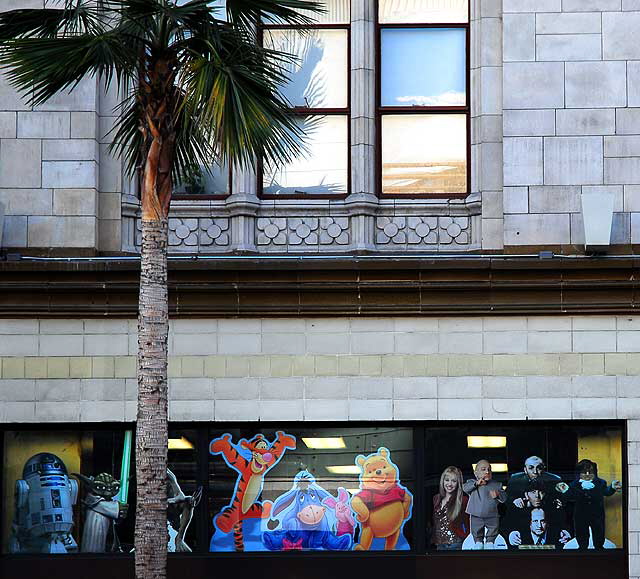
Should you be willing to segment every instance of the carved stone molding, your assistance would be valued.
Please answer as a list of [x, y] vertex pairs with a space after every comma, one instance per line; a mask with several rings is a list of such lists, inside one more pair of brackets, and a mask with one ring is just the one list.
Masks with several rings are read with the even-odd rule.
[[376, 244], [383, 246], [388, 245], [414, 247], [435, 246], [444, 245], [467, 246], [472, 243], [471, 220], [468, 216], [453, 217], [449, 216], [433, 217], [407, 216], [384, 216], [376, 218]]

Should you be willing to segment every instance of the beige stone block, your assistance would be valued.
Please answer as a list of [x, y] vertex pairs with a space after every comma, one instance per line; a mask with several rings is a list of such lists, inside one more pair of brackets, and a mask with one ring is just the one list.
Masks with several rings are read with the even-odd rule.
[[99, 236], [99, 248], [103, 251], [120, 251], [122, 248], [122, 222], [119, 220], [100, 220], [98, 224]]
[[97, 206], [96, 199], [97, 193], [95, 189], [53, 189], [53, 212], [55, 215], [68, 216], [95, 216], [97, 212]]
[[36, 402], [35, 407], [35, 420], [41, 422], [76, 422], [80, 420], [80, 406], [79, 402], [64, 402], [57, 401], [53, 402]]
[[480, 332], [469, 332], [467, 333], [460, 332], [456, 333], [439, 333], [439, 352], [446, 354], [481, 354], [483, 350], [483, 334]]
[[253, 377], [266, 377], [271, 375], [270, 361], [270, 357], [266, 356], [248, 356], [249, 368], [249, 375]]
[[482, 380], [480, 376], [470, 376], [452, 377], [440, 377], [437, 379], [438, 387], [438, 398], [480, 398], [482, 395]]
[[567, 375], [577, 375], [582, 373], [582, 358], [580, 354], [560, 354], [559, 359], [559, 374], [564, 376]]
[[304, 419], [310, 421], [333, 421], [347, 420], [349, 416], [349, 407], [348, 400], [324, 400], [308, 399], [304, 401]]
[[35, 380], [14, 379], [6, 380], [0, 380], [0, 401], [2, 401], [1, 408], [6, 402], [15, 401], [31, 401], [35, 400], [36, 394]]
[[482, 399], [438, 399], [438, 420], [478, 420], [482, 418]]
[[259, 404], [259, 418], [263, 421], [273, 421], [278, 422], [285, 421], [301, 421], [304, 417], [304, 404], [303, 400], [261, 400]]
[[605, 367], [604, 364], [604, 354], [582, 354], [582, 373], [585, 375], [600, 375], [604, 374]]
[[92, 357], [92, 377], [97, 378], [113, 378], [115, 375], [115, 361], [114, 357], [106, 356], [100, 357]]
[[274, 377], [285, 377], [292, 376], [293, 368], [293, 361], [291, 356], [278, 355], [276, 356], [270, 356], [270, 375]]
[[25, 358], [25, 378], [46, 378], [47, 373], [47, 369], [46, 358], [33, 357]]
[[360, 375], [367, 376], [378, 376], [381, 374], [382, 366], [382, 356], [360, 356], [359, 361]]
[[492, 365], [492, 355], [461, 355], [448, 357], [448, 376], [484, 376], [491, 375], [493, 370]]
[[402, 356], [386, 355], [381, 357], [381, 375], [386, 376], [402, 376], [404, 372], [404, 357]]
[[9, 140], [3, 140], [0, 152], [0, 187], [5, 188], [15, 187], [20, 188], [39, 188], [41, 184], [41, 145], [39, 140], [27, 139], [13, 139]]
[[124, 401], [80, 401], [80, 420], [84, 422], [120, 422], [124, 420], [125, 410], [125, 406]]
[[566, 376], [557, 377], [555, 376], [526, 376], [527, 388], [527, 397], [535, 399], [537, 398], [541, 399], [571, 397], [572, 391], [571, 378]]
[[70, 365], [68, 357], [47, 357], [47, 378], [69, 378], [70, 374]]
[[530, 375], [542, 375], [546, 376], [553, 375], [557, 375], [559, 370], [559, 355], [549, 354], [544, 354], [540, 355], [532, 355], [516, 356], [516, 363], [518, 374], [527, 376]]
[[167, 372], [168, 378], [179, 377], [181, 376], [181, 357], [176, 357], [170, 356], [168, 359], [168, 363]]
[[444, 376], [448, 375], [448, 356], [444, 355], [426, 355], [426, 370], [425, 375], [435, 377], [440, 376]]
[[486, 376], [482, 378], [482, 392], [484, 397], [491, 398], [524, 398], [526, 395], [526, 377], [494, 376]]
[[406, 356], [404, 359], [404, 376], [426, 376], [427, 361], [427, 357], [423, 355], [415, 355], [411, 356]]
[[355, 376], [359, 375], [360, 371], [360, 360], [358, 356], [338, 356], [337, 374], [341, 376]]
[[437, 398], [438, 394], [437, 379], [434, 377], [401, 377], [393, 379], [393, 397], [396, 399], [410, 399]]
[[628, 353], [627, 356], [627, 365], [628, 363], [627, 371], [628, 376], [640, 376], [640, 354], [636, 353]]
[[100, 401], [107, 400], [111, 401], [116, 400], [125, 400], [126, 387], [124, 379], [117, 379], [107, 378], [105, 379], [83, 379], [81, 382], [81, 396], [82, 400], [91, 400]]
[[526, 400], [522, 399], [482, 399], [483, 420], [522, 420], [527, 418]]
[[31, 401], [29, 402], [6, 402], [0, 406], [0, 419], [4, 422], [10, 423], [13, 422], [35, 422], [35, 403]]
[[[226, 357], [225, 372], [225, 377], [244, 377], [248, 376], [249, 372], [249, 365], [247, 357], [233, 356]], [[184, 374], [184, 367], [183, 372]]]
[[6, 379], [25, 378], [25, 359], [21, 357], [16, 357], [12, 358], [4, 358], [2, 361], [2, 378]]
[[605, 375], [627, 375], [627, 353], [605, 353]]
[[640, 398], [618, 398], [617, 401], [617, 418], [626, 419], [636, 419], [640, 418]]
[[348, 410], [349, 414], [349, 420], [389, 420], [393, 418], [393, 404], [392, 400], [352, 400], [349, 400]]
[[18, 215], [50, 215], [52, 211], [52, 190], [48, 189], [22, 189], [8, 189], [0, 190], [0, 202], [4, 207], [5, 215], [9, 216]]
[[130, 401], [137, 399], [137, 393], [138, 389], [137, 378], [125, 378], [125, 400]]
[[208, 377], [224, 377], [226, 374], [226, 359], [221, 356], [206, 356], [204, 360], [204, 375]]
[[315, 356], [300, 356], [293, 359], [293, 367], [292, 371], [294, 376], [311, 376], [315, 375]]
[[396, 420], [435, 420], [438, 416], [438, 401], [434, 399], [422, 399], [418, 400], [393, 400], [393, 418]]
[[288, 377], [286, 378], [266, 378], [260, 381], [260, 400], [295, 400], [303, 398], [304, 385], [302, 377]]
[[349, 390], [349, 383], [347, 378], [339, 377], [322, 377], [318, 378], [310, 377], [305, 379], [305, 399], [344, 399], [348, 398]]
[[565, 398], [556, 398], [552, 399], [544, 398], [539, 399], [526, 399], [527, 414], [527, 418], [534, 420], [557, 419], [571, 419], [571, 399]]
[[617, 381], [615, 376], [573, 376], [571, 379], [573, 396], [578, 397], [590, 398], [603, 397], [615, 397], [617, 390]]
[[80, 400], [80, 380], [58, 379], [41, 379], [36, 382], [36, 400], [43, 401], [75, 401]]
[[[169, 388], [170, 398], [174, 400], [194, 400], [213, 399], [214, 387], [211, 379], [207, 378], [174, 378], [169, 381]], [[219, 385], [216, 380], [215, 395], [216, 398], [226, 398], [237, 399], [246, 398], [250, 396], [257, 397], [257, 387], [252, 390], [247, 389], [245, 384], [237, 384], [242, 379], [228, 379], [229, 382]]]
[[293, 333], [263, 333], [263, 353], [268, 354], [293, 355], [298, 354], [300, 355], [305, 353], [305, 335]]
[[609, 399], [605, 398], [578, 398], [572, 400], [572, 419], [592, 418], [595, 419], [616, 418], [616, 398]]
[[94, 112], [71, 112], [71, 138], [81, 138], [96, 139], [98, 132], [98, 115]]
[[512, 355], [493, 355], [493, 374], [497, 376], [513, 376], [517, 374], [517, 357]]
[[337, 373], [337, 361], [338, 357], [334, 356], [315, 356], [315, 371], [318, 376], [335, 376]]
[[128, 399], [125, 403], [125, 422], [132, 423], [137, 419], [137, 401], [128, 401]]
[[204, 377], [204, 358], [196, 356], [186, 356], [181, 358], [181, 377]]
[[130, 378], [136, 376], [136, 358], [132, 356], [127, 356], [125, 357], [116, 357], [114, 361], [114, 370], [116, 378]]
[[169, 403], [169, 419], [176, 421], [210, 421], [214, 419], [214, 402], [211, 400], [171, 400]]

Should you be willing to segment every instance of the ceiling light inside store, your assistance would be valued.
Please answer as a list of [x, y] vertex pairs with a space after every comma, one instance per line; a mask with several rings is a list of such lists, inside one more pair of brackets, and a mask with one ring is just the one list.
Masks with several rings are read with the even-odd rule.
[[178, 438], [168, 438], [168, 450], [190, 450], [194, 448], [193, 442], [191, 442], [183, 436], [184, 437]]
[[312, 437], [301, 437], [306, 446], [310, 449], [339, 449], [346, 448], [346, 445], [342, 437], [310, 438]]
[[351, 474], [358, 475], [361, 471], [360, 467], [356, 465], [336, 465], [334, 466], [326, 466], [327, 471], [333, 474], [347, 475]]
[[[508, 465], [505, 463], [491, 463], [491, 469], [493, 473], [501, 473], [508, 472]], [[475, 471], [477, 464], [478, 463], [474, 463], [473, 465], [472, 463], [472, 469]]]
[[503, 448], [507, 446], [507, 437], [503, 436], [467, 436], [467, 444], [469, 448]]

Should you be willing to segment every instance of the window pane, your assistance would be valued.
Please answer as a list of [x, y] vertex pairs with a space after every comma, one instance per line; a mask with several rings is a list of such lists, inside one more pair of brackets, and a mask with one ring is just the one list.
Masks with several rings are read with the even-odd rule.
[[381, 106], [464, 106], [466, 102], [465, 86], [466, 82], [466, 33], [464, 29], [434, 29], [417, 28], [413, 29], [382, 29], [381, 34]]
[[268, 194], [342, 194], [347, 192], [348, 168], [348, 120], [346, 116], [331, 115], [322, 117], [312, 116], [300, 121], [304, 126], [307, 137], [308, 153], [288, 165], [274, 169], [265, 167], [263, 182], [263, 193]]
[[133, 547], [135, 507], [135, 483], [128, 479], [136, 473], [132, 445], [123, 431], [98, 430], [94, 431], [26, 431], [5, 431], [4, 436], [2, 549], [3, 553], [36, 554], [71, 554], [81, 552], [105, 553], [130, 552]]
[[[619, 426], [601, 425], [574, 425], [568, 424], [552, 426], [528, 425], [489, 427], [480, 425], [463, 427], [435, 427], [427, 430], [425, 463], [426, 473], [425, 481], [427, 517], [431, 531], [428, 544], [439, 549], [474, 549], [474, 537], [468, 531], [478, 527], [464, 513], [464, 505], [470, 504], [469, 512], [473, 512], [481, 495], [472, 485], [482, 474], [482, 462], [491, 464], [491, 473], [484, 473], [502, 495], [493, 508], [499, 519], [496, 536], [492, 542], [495, 550], [525, 551], [533, 556], [542, 551], [573, 551], [580, 548], [597, 549], [624, 548], [623, 520], [624, 492], [619, 482], [624, 479], [622, 467], [622, 431]], [[455, 504], [461, 506], [454, 518], [451, 510], [439, 508], [447, 492], [447, 486], [452, 493]], [[457, 490], [463, 480], [471, 483], [461, 494]]]
[[230, 173], [227, 165], [223, 166], [215, 165], [209, 168], [206, 172], [204, 168], [195, 164], [191, 168], [191, 174], [183, 182], [179, 183], [176, 189], [176, 193], [183, 194], [202, 194], [213, 195], [228, 194], [230, 190], [229, 183]]
[[314, 19], [317, 23], [324, 24], [348, 24], [350, 21], [350, 0], [323, 0], [322, 3], [326, 12], [322, 14], [314, 13], [307, 10], [300, 10], [300, 12], [309, 16]]
[[465, 193], [467, 189], [467, 150], [466, 119], [465, 115], [427, 115], [383, 115], [382, 119], [382, 192], [388, 194], [414, 194]]
[[205, 515], [200, 505], [204, 487], [198, 483], [197, 444], [198, 438], [196, 430], [171, 429], [169, 433], [168, 456], [167, 490], [169, 501], [167, 513], [168, 525], [168, 552], [186, 552], [204, 550], [198, 543], [196, 530], [199, 517]]
[[299, 61], [290, 64], [288, 72], [290, 80], [280, 91], [293, 106], [321, 108], [343, 108], [348, 106], [347, 95], [347, 84], [348, 72], [347, 59], [348, 49], [347, 42], [348, 36], [346, 30], [312, 30], [302, 34], [294, 30], [264, 30], [264, 46], [295, 55]]
[[[253, 430], [237, 429], [211, 431], [209, 477], [210, 551], [268, 551], [281, 552], [289, 550], [352, 551], [361, 541], [366, 550], [408, 550], [413, 546], [413, 490], [415, 486], [413, 428], [384, 427], [293, 429], [278, 433], [272, 429]], [[387, 539], [378, 526], [370, 543], [365, 535], [383, 520], [399, 530], [397, 540]], [[364, 508], [371, 509], [371, 522], [359, 523], [355, 515]], [[376, 519], [373, 504], [381, 509], [386, 506], [386, 515], [378, 514]], [[249, 482], [249, 476], [257, 472], [263, 474]], [[241, 515], [240, 504], [247, 515]]]
[[379, 0], [379, 23], [461, 23], [468, 22], [468, 0]]

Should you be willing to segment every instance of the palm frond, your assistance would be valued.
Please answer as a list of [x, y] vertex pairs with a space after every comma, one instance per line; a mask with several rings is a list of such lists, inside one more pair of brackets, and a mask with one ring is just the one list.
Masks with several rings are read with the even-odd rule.
[[304, 25], [313, 23], [315, 19], [307, 13], [325, 13], [322, 2], [306, 0], [227, 0], [226, 5], [227, 12], [230, 22], [248, 29], [254, 28], [258, 22], [262, 22], [297, 25]]
[[6, 74], [11, 84], [23, 90], [32, 91], [29, 96], [29, 102], [33, 105], [41, 104], [62, 90], [72, 89], [86, 76], [103, 75], [108, 82], [114, 74], [121, 84], [126, 77], [132, 77], [135, 71], [136, 59], [119, 30], [115, 29], [98, 35], [85, 35], [62, 38], [20, 38], [5, 42], [0, 53], [0, 66], [7, 68]]

